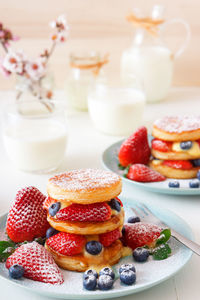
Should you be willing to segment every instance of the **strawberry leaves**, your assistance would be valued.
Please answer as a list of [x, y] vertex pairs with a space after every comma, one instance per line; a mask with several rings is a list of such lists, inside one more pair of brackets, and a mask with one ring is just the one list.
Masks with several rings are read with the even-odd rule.
[[0, 262], [5, 262], [8, 257], [15, 251], [15, 243], [8, 241], [0, 241]]

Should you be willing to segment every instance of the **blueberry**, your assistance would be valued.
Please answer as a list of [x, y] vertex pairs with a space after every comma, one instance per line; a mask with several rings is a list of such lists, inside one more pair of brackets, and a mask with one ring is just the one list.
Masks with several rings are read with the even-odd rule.
[[133, 251], [133, 257], [135, 260], [135, 261], [139, 262], [143, 262], [147, 261], [147, 260], [149, 256], [149, 252], [148, 250], [144, 248], [139, 247], [137, 248]]
[[197, 177], [200, 181], [200, 169], [197, 173]]
[[136, 270], [134, 264], [130, 263], [126, 263], [128, 264], [123, 264], [121, 265], [119, 270], [119, 274], [121, 274], [122, 271], [126, 270], [130, 270], [134, 272], [136, 272]]
[[193, 166], [195, 167], [199, 167], [200, 165], [200, 159], [194, 159], [196, 160], [192, 160]]
[[13, 265], [9, 268], [9, 276], [14, 279], [19, 279], [23, 277], [24, 273], [24, 269], [21, 265], [15, 264]]
[[139, 217], [137, 216], [133, 216], [129, 217], [127, 222], [130, 223], [136, 223], [141, 221]]
[[191, 148], [193, 143], [191, 142], [193, 141], [185, 141], [180, 143], [180, 148], [183, 150], [187, 150]]
[[179, 188], [180, 186], [180, 185], [179, 181], [175, 180], [176, 181], [170, 181], [168, 184], [169, 187], [172, 188]]
[[51, 227], [47, 229], [46, 233], [46, 237], [47, 239], [54, 235], [58, 233], [58, 232], [60, 232], [55, 229]]
[[83, 279], [84, 278], [87, 276], [93, 275], [94, 276], [97, 278], [98, 278], [98, 273], [95, 271], [97, 270], [89, 269], [86, 271], [85, 272], [83, 275]]
[[110, 276], [113, 280], [115, 277], [115, 275], [112, 269], [108, 267], [104, 267], [104, 268], [100, 270], [99, 274], [100, 276], [103, 275], [107, 275]]
[[55, 216], [58, 211], [60, 210], [61, 204], [60, 202], [56, 202], [52, 204], [51, 205], [49, 208], [49, 213], [51, 216]]
[[193, 181], [192, 179], [189, 183], [189, 187], [192, 188], [199, 188], [199, 180], [195, 179]]
[[119, 212], [121, 211], [121, 205], [119, 201], [115, 199], [111, 199], [111, 201], [109, 203], [110, 207], [115, 210]]
[[100, 275], [98, 281], [98, 288], [101, 290], [108, 290], [112, 288], [113, 286], [114, 280], [110, 277], [112, 276], [106, 275]]
[[135, 283], [136, 279], [136, 273], [131, 270], [123, 270], [120, 275], [120, 278], [121, 282], [127, 285], [131, 285]]
[[102, 244], [100, 242], [93, 240], [95, 241], [91, 241], [87, 242], [86, 246], [85, 247], [87, 252], [92, 255], [96, 255], [100, 253], [102, 250]]
[[97, 278], [93, 275], [88, 275], [84, 277], [83, 280], [83, 287], [88, 290], [95, 290], [97, 283]]

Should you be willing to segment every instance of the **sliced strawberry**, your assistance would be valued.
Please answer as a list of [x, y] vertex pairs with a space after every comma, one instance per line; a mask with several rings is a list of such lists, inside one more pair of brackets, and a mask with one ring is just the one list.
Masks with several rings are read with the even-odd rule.
[[121, 232], [118, 228], [110, 232], [104, 233], [99, 235], [99, 240], [104, 247], [107, 247], [111, 245], [114, 241], [118, 240], [121, 236]]
[[166, 178], [164, 176], [157, 172], [142, 164], [135, 164], [131, 166], [130, 167], [127, 176], [127, 178], [134, 181], [143, 182], [151, 182], [164, 181]]
[[47, 220], [47, 212], [43, 209], [42, 205], [46, 198], [46, 196], [41, 193], [37, 188], [31, 186], [23, 189], [19, 190], [15, 198], [15, 201], [8, 214], [7, 223], [6, 227], [7, 233], [11, 240], [15, 242], [31, 241], [37, 237], [41, 237], [45, 236], [46, 231], [49, 227]]
[[190, 161], [182, 160], [164, 160], [162, 164], [175, 169], [188, 170], [192, 169], [193, 167], [192, 163]]
[[96, 203], [83, 205], [81, 204], [73, 204], [60, 210], [56, 215], [57, 220], [68, 221], [92, 222], [102, 222], [110, 219], [111, 217], [111, 209], [109, 205], [105, 202], [101, 202], [103, 203]]
[[71, 256], [73, 255], [80, 254], [83, 250], [83, 248], [86, 242], [86, 240], [85, 236], [81, 235], [67, 233], [63, 232], [59, 232], [59, 233], [49, 238], [46, 242], [47, 246], [48, 246], [55, 251], [63, 255]]
[[134, 250], [135, 248], [145, 246], [145, 245], [152, 246], [157, 239], [160, 235], [162, 229], [156, 225], [140, 222], [138, 223], [128, 224], [124, 225], [123, 236], [123, 240], [124, 244]]
[[40, 245], [36, 242], [31, 242], [33, 243], [24, 244], [15, 250], [15, 252], [7, 259], [6, 263], [6, 267], [9, 269], [12, 265], [17, 264], [23, 266], [24, 270], [24, 277], [37, 281], [53, 284], [62, 284], [64, 281], [63, 276], [60, 270], [56, 264], [50, 252], [47, 251], [44, 247]]
[[172, 146], [172, 142], [169, 142], [157, 139], [153, 139], [151, 143], [153, 149], [161, 152], [167, 152], [171, 151]]
[[48, 210], [51, 204], [57, 202], [57, 200], [53, 199], [50, 197], [46, 197], [45, 201], [43, 203], [43, 208], [47, 210]]
[[199, 145], [200, 148], [200, 139], [198, 140], [197, 141], [197, 142]]
[[150, 148], [148, 142], [147, 133], [147, 129], [144, 127], [140, 127], [126, 140], [123, 142], [120, 148], [118, 156], [120, 164], [125, 167], [131, 164], [139, 163], [146, 164], [149, 162], [150, 154]]

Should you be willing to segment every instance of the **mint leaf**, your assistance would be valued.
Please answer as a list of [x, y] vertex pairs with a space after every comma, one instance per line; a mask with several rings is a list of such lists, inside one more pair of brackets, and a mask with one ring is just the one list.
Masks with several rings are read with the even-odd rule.
[[156, 248], [154, 249], [153, 254], [153, 258], [156, 260], [162, 260], [168, 258], [168, 257], [171, 253], [171, 249], [169, 245], [164, 243], [165, 244], [162, 244]]
[[0, 262], [4, 262], [14, 251], [15, 250], [14, 248], [15, 244], [14, 242], [6, 241], [0, 241]]
[[156, 241], [156, 246], [158, 246], [165, 243], [170, 239], [171, 235], [171, 230], [169, 229], [164, 229], [161, 233], [157, 240]]

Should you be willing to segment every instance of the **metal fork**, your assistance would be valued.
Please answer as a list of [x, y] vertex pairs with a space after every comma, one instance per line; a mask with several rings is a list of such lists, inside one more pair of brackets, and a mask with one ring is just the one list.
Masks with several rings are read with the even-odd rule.
[[[152, 213], [148, 207], [144, 204], [140, 203], [139, 205], [135, 205], [135, 208], [131, 208], [135, 215], [139, 216], [140, 217], [142, 221], [155, 224], [163, 228], [163, 229], [168, 228], [170, 227], [168, 225], [163, 222]], [[174, 230], [175, 229], [170, 228], [171, 232], [171, 236], [173, 237], [182, 244], [191, 250], [195, 253], [200, 256], [200, 245], [190, 240]]]

